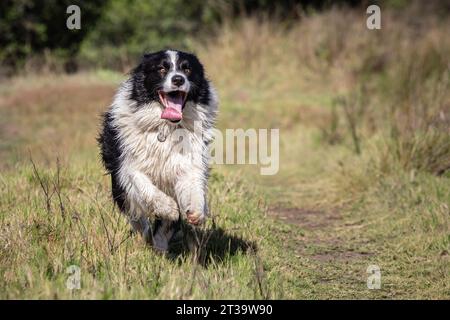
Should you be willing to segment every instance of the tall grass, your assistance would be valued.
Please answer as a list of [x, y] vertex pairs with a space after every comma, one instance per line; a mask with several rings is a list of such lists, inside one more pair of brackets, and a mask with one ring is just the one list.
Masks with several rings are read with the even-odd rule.
[[[375, 139], [383, 139], [377, 157], [389, 158], [391, 171], [399, 165], [406, 170], [415, 169], [441, 174], [450, 168], [450, 39], [447, 34], [450, 29], [450, 19], [431, 13], [420, 14], [423, 6], [417, 3], [401, 12], [387, 10], [382, 12], [382, 30], [367, 30], [365, 23], [366, 14], [361, 10], [347, 10], [333, 9], [321, 14], [303, 16], [298, 23], [287, 24], [262, 17], [252, 17], [226, 23], [217, 36], [198, 52], [206, 62], [211, 77], [221, 85], [230, 88], [224, 98], [242, 103], [242, 108], [253, 108], [245, 105], [249, 92], [256, 92], [265, 112], [277, 115], [282, 126], [306, 116], [313, 111], [302, 108], [292, 99], [296, 97], [305, 102], [305, 94], [318, 93], [322, 96], [311, 102], [329, 107], [329, 112], [316, 111], [321, 115], [312, 118], [323, 130], [325, 140], [334, 143], [349, 143], [356, 153], [364, 152], [366, 144]], [[254, 123], [259, 125], [258, 115], [253, 115]], [[421, 22], [414, 19], [419, 13]]]

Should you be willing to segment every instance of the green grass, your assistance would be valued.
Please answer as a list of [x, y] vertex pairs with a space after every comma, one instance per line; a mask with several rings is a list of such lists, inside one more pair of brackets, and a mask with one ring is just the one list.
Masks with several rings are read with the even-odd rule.
[[[381, 179], [370, 171], [370, 161], [354, 155], [351, 148], [345, 145], [324, 145], [318, 137], [321, 130], [301, 125], [281, 132], [281, 166], [278, 176], [260, 177], [256, 168], [235, 166], [215, 166], [210, 183], [210, 201], [213, 215], [199, 237], [211, 240], [201, 254], [190, 252], [179, 243], [175, 243], [168, 258], [157, 254], [147, 247], [138, 236], [132, 235], [125, 219], [112, 204], [109, 194], [109, 179], [103, 173], [94, 140], [99, 106], [84, 112], [79, 121], [88, 121], [87, 130], [78, 136], [72, 132], [79, 123], [67, 121], [63, 106], [26, 120], [27, 127], [19, 131], [15, 148], [2, 152], [10, 156], [3, 166], [0, 182], [1, 234], [0, 266], [2, 298], [101, 298], [174, 298], [305, 299], [330, 298], [449, 298], [449, 210], [450, 188], [449, 179], [424, 173], [391, 175]], [[382, 290], [368, 290], [366, 286], [366, 269], [371, 264], [379, 264], [382, 274]], [[79, 266], [81, 271], [81, 290], [66, 289], [67, 268], [71, 265]], [[46, 131], [51, 123], [61, 123], [52, 139], [41, 142], [53, 147], [46, 148], [39, 140], [50, 139]], [[21, 126], [20, 117], [17, 111], [7, 113], [11, 123]], [[284, 210], [293, 208], [296, 215], [284, 221]], [[68, 77], [64, 91], [71, 91], [72, 81]], [[44, 188], [51, 194], [48, 210]], [[30, 159], [30, 152], [37, 167], [37, 176]], [[56, 155], [60, 156], [59, 183]], [[39, 122], [42, 117], [50, 122], [46, 126]], [[31, 95], [42, 88], [29, 89]], [[222, 113], [229, 107], [225, 103]]]
[[[2, 298], [208, 298], [238, 297], [245, 298], [261, 298], [269, 289], [261, 292], [253, 285], [257, 285], [255, 269], [268, 253], [264, 244], [270, 242], [268, 224], [261, 224], [263, 208], [257, 201], [257, 196], [251, 196], [251, 202], [242, 195], [252, 195], [240, 182], [229, 179], [225, 182], [223, 176], [214, 175], [211, 182], [211, 198], [221, 200], [212, 204], [215, 215], [208, 225], [206, 233], [212, 238], [202, 258], [197, 258], [185, 250], [176, 249], [167, 257], [156, 254], [146, 246], [140, 238], [130, 234], [130, 229], [126, 221], [112, 205], [109, 196], [109, 183], [94, 157], [61, 169], [60, 184], [57, 189], [61, 196], [61, 208], [58, 194], [52, 194], [49, 210], [39, 180], [29, 165], [18, 168], [11, 174], [2, 175], [2, 250], [0, 254], [2, 279]], [[65, 285], [68, 276], [65, 272], [70, 265], [80, 266], [82, 290], [70, 292]], [[37, 169], [45, 187], [56, 181], [56, 169]], [[279, 279], [272, 275], [276, 270], [261, 272], [261, 276]], [[221, 194], [223, 185], [228, 185], [230, 191], [225, 195]], [[273, 297], [282, 293], [270, 290]], [[260, 249], [254, 253], [253, 247]]]

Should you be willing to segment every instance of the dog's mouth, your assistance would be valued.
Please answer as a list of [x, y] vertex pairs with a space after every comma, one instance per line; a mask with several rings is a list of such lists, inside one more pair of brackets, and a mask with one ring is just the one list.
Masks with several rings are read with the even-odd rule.
[[161, 119], [165, 119], [170, 121], [174, 123], [181, 121], [182, 117], [182, 113], [186, 99], [187, 93], [183, 91], [173, 91], [169, 92], [159, 91], [158, 92], [160, 100], [164, 107], [164, 109], [161, 115]]

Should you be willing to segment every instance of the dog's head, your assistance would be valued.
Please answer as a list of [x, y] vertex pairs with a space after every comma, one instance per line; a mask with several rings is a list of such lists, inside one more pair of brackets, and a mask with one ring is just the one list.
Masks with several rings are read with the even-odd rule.
[[208, 81], [205, 79], [203, 67], [195, 55], [179, 51], [172, 50], [153, 52], [144, 55], [140, 64], [132, 71], [132, 79], [133, 85], [131, 97], [140, 104], [147, 104], [155, 101], [160, 103], [161, 107], [161, 118], [177, 124], [182, 120], [183, 110], [188, 102], [200, 103], [207, 104], [209, 98]]

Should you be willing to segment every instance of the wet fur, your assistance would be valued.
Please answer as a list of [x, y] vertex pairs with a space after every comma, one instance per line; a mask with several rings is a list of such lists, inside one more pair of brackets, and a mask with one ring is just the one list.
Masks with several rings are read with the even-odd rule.
[[[131, 72], [131, 76], [119, 88], [111, 105], [103, 117], [103, 126], [99, 139], [102, 158], [106, 169], [111, 176], [112, 192], [113, 198], [122, 212], [126, 214], [133, 228], [158, 249], [163, 251], [167, 250], [170, 239], [174, 234], [176, 222], [186, 218], [187, 213], [195, 213], [202, 222], [208, 213], [207, 200], [207, 185], [209, 156], [208, 145], [212, 139], [212, 129], [216, 118], [218, 103], [215, 91], [204, 75], [203, 67], [194, 55], [176, 51], [162, 51], [145, 55], [139, 65]], [[183, 118], [179, 124], [175, 125], [160, 117], [164, 107], [159, 100], [157, 92], [171, 74], [183, 72], [176, 65], [181, 61], [188, 61], [192, 71], [184, 75], [189, 81], [190, 87], [183, 113]], [[172, 69], [164, 77], [155, 70], [162, 61], [169, 61]], [[179, 146], [180, 136], [183, 141], [189, 141], [189, 152]], [[149, 219], [153, 217], [158, 220], [153, 231]], [[166, 137], [165, 142], [158, 141], [158, 135], [162, 132]], [[198, 125], [201, 134], [194, 134], [194, 123]]]

